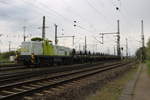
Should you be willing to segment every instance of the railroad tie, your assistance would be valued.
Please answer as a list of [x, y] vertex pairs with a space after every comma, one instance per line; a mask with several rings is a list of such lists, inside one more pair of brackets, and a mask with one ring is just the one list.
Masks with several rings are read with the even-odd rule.
[[36, 93], [33, 95], [39, 96], [43, 96], [45, 94], [40, 93]]
[[65, 87], [61, 86], [56, 87], [59, 89], [59, 93], [63, 93], [65, 91]]
[[54, 78], [56, 79], [51, 79], [50, 82], [56, 82], [61, 79], [59, 78]]
[[4, 90], [1, 92], [8, 94], [15, 94], [15, 92]]
[[34, 87], [28, 86], [22, 86], [23, 88], [28, 89], [34, 89]]
[[41, 85], [34, 84], [30, 84], [30, 86], [35, 87], [41, 87]]
[[78, 85], [82, 83], [79, 81], [74, 82], [70, 83], [70, 85], [78, 87], [80, 86]]
[[43, 93], [45, 93], [53, 95], [54, 93], [54, 91], [48, 90], [44, 90]]
[[52, 81], [50, 80], [43, 80], [45, 81], [41, 81], [47, 83]]
[[32, 97], [26, 96], [25, 95], [24, 100], [33, 100]]
[[77, 83], [75, 82], [72, 82], [68, 84], [72, 85], [75, 85]]
[[60, 91], [60, 89], [56, 88], [52, 88], [50, 89], [57, 92], [58, 91]]
[[48, 85], [46, 83], [40, 82], [38, 83], [36, 84], [38, 85]]
[[25, 89], [17, 88], [12, 89], [20, 92], [27, 91]]
[[50, 80], [46, 80], [48, 81], [43, 81], [40, 83], [45, 83], [45, 84], [53, 82]]
[[6, 96], [4, 96], [4, 95], [0, 95], [0, 99]]
[[58, 86], [59, 89], [64, 90], [66, 88], [63, 86]]
[[72, 87], [74, 85], [69, 84], [65, 84], [62, 86], [68, 87]]
[[56, 82], [56, 80], [52, 80], [46, 83], [52, 84], [56, 84], [54, 83], [58, 82], [58, 79]]
[[82, 83], [81, 82], [80, 80], [75, 80], [77, 81], [73, 81], [73, 83], [78, 84]]

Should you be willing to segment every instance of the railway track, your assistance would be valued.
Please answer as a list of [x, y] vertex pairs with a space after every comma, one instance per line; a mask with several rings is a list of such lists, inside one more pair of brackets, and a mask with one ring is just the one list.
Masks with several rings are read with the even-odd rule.
[[[6, 72], [15, 70], [19, 70], [31, 68], [39, 68], [44, 66], [36, 66], [32, 65], [33, 66], [27, 66], [19, 64], [13, 64], [11, 65], [12, 64], [8, 65], [0, 66], [0, 71], [2, 72]], [[45, 66], [46, 67], [51, 67], [49, 66]]]
[[[7, 72], [7, 71], [13, 71], [13, 70], [22, 70], [22, 69], [28, 69], [28, 68], [40, 68], [43, 67], [46, 68], [46, 67], [59, 67], [59, 66], [55, 66], [55, 65], [51, 66], [50, 65], [45, 65], [45, 67], [43, 65], [35, 66], [34, 65], [30, 65], [30, 67], [29, 66], [26, 66], [21, 64], [7, 64], [7, 65], [0, 65], [0, 70], [1, 72], [5, 72], [6, 71]], [[109, 62], [116, 62], [112, 60], [112, 61], [109, 61]], [[106, 61], [103, 61], [101, 63], [105, 63]], [[74, 65], [79, 65], [79, 64], [74, 64]], [[66, 66], [66, 65], [61, 65], [61, 66]], [[72, 66], [72, 65], [68, 65], [68, 66]], [[83, 64], [80, 64], [80, 65], [83, 65]], [[86, 65], [84, 64], [84, 65]], [[0, 75], [1, 75], [1, 74]]]
[[[0, 86], [4, 84], [10, 83], [11, 82], [15, 82], [21, 80], [27, 79], [30, 78], [36, 77], [40, 76], [38, 77], [44, 76], [48, 74], [52, 74], [58, 72], [70, 71], [79, 69], [83, 69], [89, 67], [98, 65], [102, 65], [105, 64], [103, 61], [103, 63], [87, 64], [83, 64], [73, 65], [69, 66], [71, 65], [65, 66], [56, 67], [44, 68], [33, 68], [35, 69], [29, 68], [25, 70], [25, 69], [22, 71], [17, 72], [13, 73], [0, 74]], [[111, 64], [113, 63], [115, 62], [111, 62]]]
[[16, 63], [10, 64], [4, 64], [0, 63], [0, 67], [9, 67], [20, 66], [22, 64], [14, 64]]
[[18, 64], [11, 64], [9, 65], [4, 65], [2, 66], [1, 64], [0, 69], [0, 71], [6, 71], [13, 70], [27, 68], [25, 66]]
[[52, 67], [36, 68], [26, 68], [18, 71], [6, 73], [1, 73], [0, 76], [0, 86], [5, 83], [6, 83], [19, 80], [23, 78], [23, 79], [32, 77], [36, 76], [40, 76], [41, 75], [53, 73], [57, 72], [66, 71], [77, 69], [80, 69], [85, 67], [92, 66], [100, 64], [104, 64], [102, 63], [98, 63], [96, 64], [86, 64], [70, 65], [66, 66]]
[[71, 71], [58, 73], [53, 75], [37, 79], [33, 79], [26, 81], [24, 81], [16, 83], [6, 85], [2, 86], [0, 86], [0, 100], [20, 100], [23, 96], [30, 95], [37, 92], [41, 91], [45, 89], [50, 88], [64, 84], [72, 81], [75, 80], [89, 76], [95, 74], [109, 70], [113, 69], [127, 65], [131, 64], [131, 62], [126, 62], [122, 63], [112, 64], [101, 66], [102, 67], [97, 66], [84, 69], [80, 69]]

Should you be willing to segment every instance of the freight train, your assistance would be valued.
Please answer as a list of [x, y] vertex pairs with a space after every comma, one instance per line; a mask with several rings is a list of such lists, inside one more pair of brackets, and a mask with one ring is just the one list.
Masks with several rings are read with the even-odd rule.
[[105, 55], [100, 53], [96, 53], [92, 54], [90, 52], [84, 51], [77, 51], [74, 49], [69, 48], [67, 47], [55, 45], [52, 44], [52, 41], [48, 40], [49, 39], [36, 38], [32, 38], [31, 41], [27, 41], [23, 42], [22, 43], [20, 47], [21, 48], [17, 50], [16, 60], [18, 64], [19, 63], [26, 65], [44, 65], [42, 64], [51, 65], [60, 65], [73, 64], [86, 63], [90, 63], [99, 61], [114, 60], [120, 60], [120, 57], [116, 56], [109, 55]]

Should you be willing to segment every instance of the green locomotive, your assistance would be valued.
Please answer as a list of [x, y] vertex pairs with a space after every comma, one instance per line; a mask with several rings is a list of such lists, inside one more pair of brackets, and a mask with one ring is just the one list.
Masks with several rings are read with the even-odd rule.
[[72, 49], [62, 46], [54, 45], [53, 46], [52, 41], [48, 40], [44, 40], [40, 38], [32, 38], [31, 41], [27, 41], [23, 42], [22, 43], [19, 50], [18, 49], [19, 54], [17, 58], [17, 59], [19, 63], [30, 64], [41, 64], [45, 63], [47, 64], [51, 64], [55, 62], [60, 63], [65, 59], [69, 59], [71, 57], [72, 53]]

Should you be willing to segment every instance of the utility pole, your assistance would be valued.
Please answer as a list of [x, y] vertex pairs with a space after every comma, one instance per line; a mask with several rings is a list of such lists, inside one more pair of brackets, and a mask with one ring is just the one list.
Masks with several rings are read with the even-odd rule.
[[87, 46], [86, 35], [85, 37], [85, 54], [87, 50]]
[[45, 16], [43, 16], [43, 20], [42, 31], [42, 39], [45, 39]]
[[114, 55], [116, 55], [116, 47], [114, 45]]
[[73, 44], [72, 42], [73, 46], [74, 49], [74, 44], [75, 38], [74, 40], [75, 36], [72, 36], [73, 40]]
[[9, 53], [11, 50], [11, 41], [9, 41]]
[[117, 55], [120, 56], [121, 56], [120, 43], [120, 22], [121, 21], [117, 20], [117, 27], [118, 31], [117, 34], [118, 32], [117, 37]]
[[145, 47], [144, 43], [145, 45], [144, 32], [144, 28], [143, 19], [141, 22], [141, 34], [142, 46], [142, 62], [144, 62], [145, 58], [145, 54], [144, 51]]
[[23, 34], [23, 40], [26, 41], [26, 33], [25, 35], [26, 30], [26, 26], [23, 26], [23, 32], [24, 36]]
[[102, 34], [102, 41], [103, 39], [103, 35], [109, 35], [112, 34], [110, 35], [114, 34], [117, 35], [117, 56], [121, 57], [121, 53], [120, 42], [120, 23], [118, 19], [117, 21], [117, 32], [107, 33], [100, 33], [101, 36]]
[[43, 20], [42, 27], [38, 27], [38, 29], [42, 29], [42, 38], [44, 41], [45, 37], [46, 31], [45, 31], [47, 27], [48, 29], [48, 26], [45, 26], [45, 16], [43, 16]]
[[128, 39], [126, 37], [126, 56], [128, 59]]
[[57, 37], [58, 39], [57, 34], [58, 25], [54, 24], [55, 28], [55, 44], [56, 46], [58, 42]]

